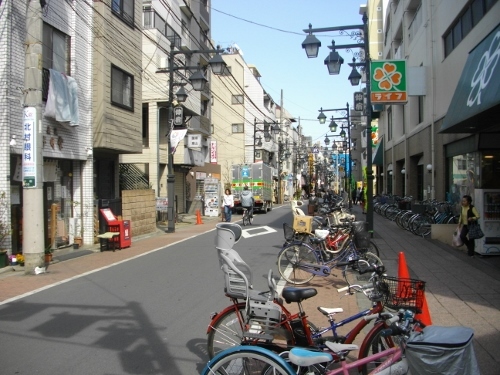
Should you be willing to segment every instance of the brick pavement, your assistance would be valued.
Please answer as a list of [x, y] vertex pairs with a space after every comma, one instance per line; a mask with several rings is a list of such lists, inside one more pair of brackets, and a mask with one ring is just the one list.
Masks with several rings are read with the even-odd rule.
[[[500, 366], [497, 351], [500, 346], [500, 257], [468, 258], [464, 249], [457, 249], [437, 241], [418, 237], [401, 229], [396, 224], [374, 214], [375, 241], [381, 252], [381, 257], [390, 275], [397, 276], [399, 252], [404, 251], [411, 277], [427, 281], [427, 300], [434, 324], [446, 326], [460, 325], [472, 327], [475, 331], [474, 342], [475, 350], [483, 375], [496, 375]], [[175, 233], [167, 234], [160, 231], [154, 235], [134, 239], [131, 247], [125, 250], [99, 252], [97, 246], [91, 248], [94, 252], [88, 255], [57, 263], [58, 257], [64, 260], [64, 254], [54, 256], [55, 262], [50, 265], [47, 273], [35, 276], [25, 275], [21, 267], [0, 269], [0, 304], [6, 303], [12, 298], [31, 293], [54, 284], [65, 282], [85, 273], [91, 273], [103, 268], [161, 248], [185, 239], [186, 235], [193, 236], [212, 230], [220, 219], [203, 217], [203, 224], [197, 225], [178, 224]], [[303, 303], [310, 320], [320, 326], [328, 325], [326, 318], [317, 310], [317, 306], [340, 307], [344, 308], [344, 313], [338, 315], [339, 320], [358, 312], [360, 303], [366, 304], [366, 298], [362, 297], [338, 295], [336, 288], [344, 284], [339, 275], [325, 278], [316, 277], [307, 285], [318, 289], [318, 295]], [[354, 206], [352, 210], [361, 221], [364, 217], [359, 206]], [[356, 323], [352, 323], [340, 329], [339, 333], [346, 333]], [[295, 306], [290, 305], [290, 310], [295, 311]], [[361, 337], [355, 342], [360, 343]]]
[[[374, 213], [374, 241], [379, 248], [388, 275], [397, 277], [399, 252], [404, 252], [411, 278], [426, 280], [426, 298], [434, 325], [449, 326], [467, 326], [474, 329], [474, 348], [483, 375], [499, 375], [500, 359], [497, 355], [500, 347], [500, 257], [468, 258], [465, 248], [458, 249], [438, 241], [419, 237], [400, 228], [394, 223]], [[318, 295], [304, 302], [303, 306], [311, 321], [320, 327], [328, 324], [326, 318], [315, 308], [320, 305], [328, 307], [342, 307], [345, 311], [337, 316], [337, 320], [341, 320], [354, 314], [366, 306], [367, 300], [364, 296], [345, 296], [337, 294], [336, 287], [342, 281], [340, 275], [326, 278], [315, 277], [307, 286], [318, 287]], [[354, 206], [352, 210], [358, 220], [365, 220], [359, 206]], [[339, 329], [339, 333], [345, 334], [354, 326], [355, 321]], [[359, 344], [363, 337], [359, 337], [354, 343]]]

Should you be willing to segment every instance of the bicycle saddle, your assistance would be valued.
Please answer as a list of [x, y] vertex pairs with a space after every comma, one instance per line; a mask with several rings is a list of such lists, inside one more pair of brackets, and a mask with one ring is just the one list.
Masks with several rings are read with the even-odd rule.
[[284, 298], [287, 303], [298, 302], [302, 302], [302, 301], [317, 295], [317, 290], [314, 288], [305, 288], [289, 287], [285, 287], [282, 292], [282, 298]]

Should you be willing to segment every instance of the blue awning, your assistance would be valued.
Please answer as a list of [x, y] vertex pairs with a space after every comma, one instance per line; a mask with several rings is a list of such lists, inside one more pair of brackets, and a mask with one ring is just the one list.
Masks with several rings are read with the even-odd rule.
[[500, 132], [500, 87], [498, 80], [500, 73], [500, 24], [494, 30], [473, 49], [469, 55], [439, 133], [465, 133], [488, 132]]

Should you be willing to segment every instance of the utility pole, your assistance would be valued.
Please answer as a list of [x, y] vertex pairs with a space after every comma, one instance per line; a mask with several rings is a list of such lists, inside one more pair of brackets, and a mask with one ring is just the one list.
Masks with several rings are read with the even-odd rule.
[[42, 66], [43, 30], [42, 9], [39, 0], [29, 0], [26, 15], [26, 43], [24, 83], [25, 101], [23, 112], [23, 125], [24, 140], [22, 167], [23, 171], [23, 251], [25, 258], [25, 274], [33, 274], [35, 267], [44, 265], [44, 256], [45, 238], [43, 212], [43, 168], [41, 107], [42, 103]]

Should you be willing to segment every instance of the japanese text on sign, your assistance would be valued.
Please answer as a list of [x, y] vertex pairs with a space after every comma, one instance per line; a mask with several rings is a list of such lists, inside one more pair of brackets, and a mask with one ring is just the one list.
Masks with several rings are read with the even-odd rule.
[[37, 182], [36, 179], [37, 173], [36, 146], [36, 125], [37, 117], [36, 108], [32, 107], [26, 107], [23, 111], [23, 132], [24, 142], [22, 163], [23, 177], [23, 187], [28, 188], [36, 187]]

